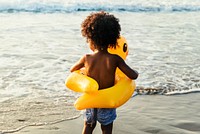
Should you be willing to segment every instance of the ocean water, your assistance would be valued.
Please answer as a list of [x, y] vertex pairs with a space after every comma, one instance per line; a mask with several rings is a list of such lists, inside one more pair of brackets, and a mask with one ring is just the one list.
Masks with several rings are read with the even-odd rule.
[[72, 1], [60, 0], [1, 0], [0, 3], [0, 105], [0, 131], [11, 131], [24, 126], [52, 123], [58, 121], [73, 118], [81, 114], [73, 108], [73, 101], [80, 95], [67, 89], [64, 84], [66, 78], [69, 74], [69, 68], [84, 54], [90, 52], [85, 40], [81, 35], [80, 26], [85, 17], [92, 12], [103, 10], [107, 11], [119, 18], [122, 29], [121, 34], [127, 39], [130, 51], [126, 61], [128, 65], [137, 70], [141, 74], [136, 81], [137, 85], [137, 97], [145, 97], [142, 95], [151, 95], [153, 98], [155, 94], [160, 96], [159, 99], [168, 95], [174, 96], [178, 94], [182, 97], [188, 97], [192, 99], [192, 93], [198, 98], [200, 90], [200, 14], [200, 0], [164, 0], [160, 1], [154, 0], [144, 0], [140, 1], [132, 0], [122, 0], [96, 1], [86, 0], [83, 2], [76, 0]]

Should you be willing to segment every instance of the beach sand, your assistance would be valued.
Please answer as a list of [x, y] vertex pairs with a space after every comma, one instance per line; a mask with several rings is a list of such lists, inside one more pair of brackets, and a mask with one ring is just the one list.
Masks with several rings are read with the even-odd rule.
[[[137, 96], [129, 100], [126, 104], [121, 107], [117, 109], [118, 117], [114, 123], [113, 134], [200, 134], [200, 120], [199, 105], [198, 101], [200, 97], [198, 93], [192, 93], [194, 94], [176, 95], [172, 96], [154, 95], [149, 95]], [[83, 125], [83, 121], [82, 117], [80, 117], [75, 119], [61, 122], [56, 124], [40, 126], [35, 126], [27, 127], [15, 133], [16, 134], [81, 134]], [[101, 134], [100, 125], [98, 124], [95, 129], [94, 134]]]
[[[25, 1], [13, 0], [12, 2], [3, 0], [2, 9], [0, 16], [0, 40], [1, 44], [0, 69], [0, 99], [1, 103], [0, 114], [0, 132], [9, 129], [14, 129], [26, 123], [45, 122], [68, 118], [73, 116], [75, 109], [70, 105], [78, 95], [65, 89], [64, 80], [68, 74], [69, 69], [80, 57], [89, 51], [88, 45], [86, 45], [85, 39], [81, 37], [80, 28], [81, 23], [89, 13], [99, 8], [99, 2], [95, 1], [96, 7], [92, 4], [88, 11], [76, 11], [77, 7], [95, 2], [88, 0], [88, 2], [74, 1], [74, 11], [68, 13], [62, 10], [63, 5], [60, 12], [58, 6], [63, 4], [63, 0], [58, 0], [58, 2], [46, 1], [40, 3], [33, 0]], [[113, 11], [112, 14], [119, 18], [122, 29], [121, 34], [127, 38], [130, 52], [127, 58], [127, 63], [139, 72], [140, 76], [137, 80], [137, 86], [147, 89], [155, 89], [185, 91], [189, 91], [195, 88], [200, 88], [200, 64], [199, 59], [200, 46], [199, 42], [200, 26], [200, 18], [198, 5], [200, 5], [198, 1], [194, 0], [186, 0], [182, 3], [181, 0], [169, 1], [139, 1], [139, 5], [132, 1], [124, 2], [124, 0], [119, 0], [126, 11], [122, 11], [120, 6], [114, 0], [109, 4], [101, 2], [106, 9], [113, 9], [108, 6], [112, 6], [120, 11]], [[118, 117], [114, 123], [113, 134], [200, 134], [200, 107], [199, 103], [200, 97], [200, 93], [191, 93], [189, 94], [167, 96], [161, 95], [139, 95], [131, 99], [124, 105], [117, 109]], [[83, 124], [82, 116], [75, 119], [61, 122], [50, 125], [36, 126], [28, 126], [15, 133], [20, 134], [80, 134], [82, 130]], [[95, 130], [94, 134], [101, 134], [100, 128], [98, 125]], [[33, 6], [37, 10], [31, 10]], [[34, 115], [39, 118], [31, 118]], [[130, 11], [130, 7], [135, 10]], [[144, 12], [140, 9], [144, 7]], [[4, 124], [9, 126], [4, 128]], [[154, 7], [150, 6], [156, 4]], [[48, 12], [52, 7], [53, 9]]]

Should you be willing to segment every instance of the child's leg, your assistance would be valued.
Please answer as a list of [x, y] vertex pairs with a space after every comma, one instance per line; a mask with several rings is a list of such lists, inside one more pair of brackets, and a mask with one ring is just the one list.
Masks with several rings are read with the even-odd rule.
[[84, 127], [82, 133], [83, 134], [92, 134], [93, 131], [96, 126], [96, 122], [92, 123], [93, 124], [87, 123], [85, 120], [84, 125]]
[[113, 122], [107, 125], [101, 125], [102, 133], [103, 134], [112, 134]]

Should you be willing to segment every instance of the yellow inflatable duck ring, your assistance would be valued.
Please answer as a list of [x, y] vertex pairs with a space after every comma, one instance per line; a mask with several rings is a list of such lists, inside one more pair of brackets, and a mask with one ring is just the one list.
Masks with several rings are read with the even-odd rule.
[[[82, 110], [88, 108], [116, 108], [122, 105], [129, 100], [129, 99], [132, 95], [135, 89], [135, 82], [127, 77], [118, 69], [116, 71], [116, 82], [114, 86], [106, 89], [98, 90], [99, 87], [97, 82], [93, 79], [81, 73], [81, 70], [71, 73], [67, 78], [65, 84], [68, 88], [76, 92], [81, 92], [84, 94], [83, 95], [79, 97], [76, 101], [74, 105], [77, 110]], [[112, 54], [117, 54], [125, 60], [125, 59], [128, 54], [128, 46], [125, 37], [121, 37], [117, 40], [118, 44], [116, 48], [117, 49], [112, 48], [108, 48], [108, 52]]]

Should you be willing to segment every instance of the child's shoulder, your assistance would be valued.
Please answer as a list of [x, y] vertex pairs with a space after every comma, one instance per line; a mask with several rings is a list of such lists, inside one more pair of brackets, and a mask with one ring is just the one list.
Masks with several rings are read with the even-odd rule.
[[123, 60], [119, 55], [115, 54], [109, 54], [109, 56], [113, 59], [111, 60], [119, 61]]
[[82, 56], [84, 57], [82, 58], [86, 59], [94, 57], [95, 53], [88, 53]]
[[115, 54], [111, 54], [109, 53], [110, 56], [117, 58], [121, 58], [119, 55]]

